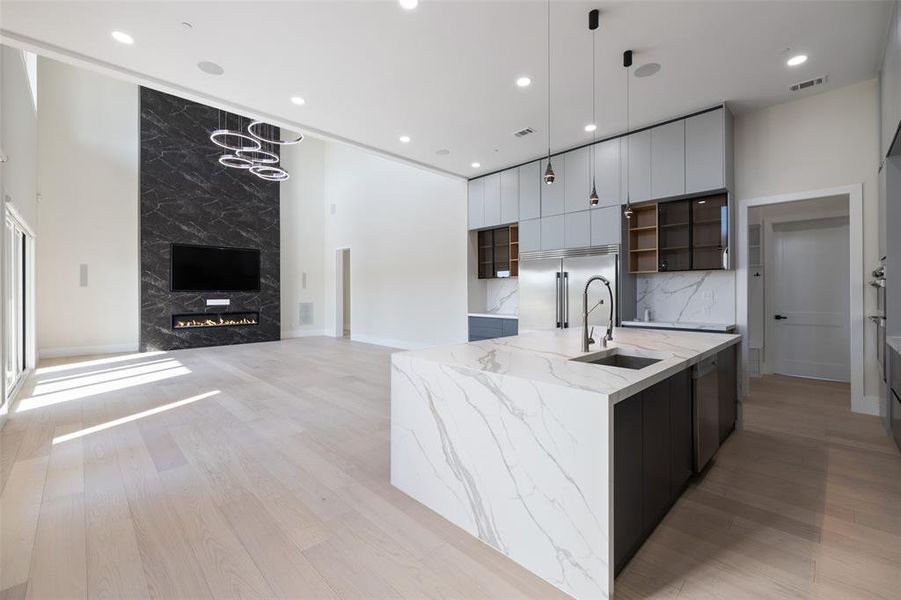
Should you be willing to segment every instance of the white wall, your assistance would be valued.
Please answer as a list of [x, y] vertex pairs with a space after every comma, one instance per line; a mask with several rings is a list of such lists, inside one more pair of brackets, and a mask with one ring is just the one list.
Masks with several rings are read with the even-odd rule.
[[[403, 348], [410, 348], [467, 341], [467, 259], [466, 184], [464, 180], [440, 175], [340, 144], [327, 143], [325, 155], [325, 244], [326, 306], [334, 307], [335, 273], [335, 248], [350, 247], [351, 265], [351, 339]], [[326, 310], [326, 329], [334, 330], [334, 310]]]
[[[40, 229], [37, 256], [37, 305], [38, 345], [41, 356], [83, 354], [137, 350], [139, 337], [139, 108], [138, 86], [47, 59], [40, 58], [38, 74], [39, 148], [38, 188], [42, 198], [39, 208]], [[88, 264], [88, 287], [80, 287], [79, 265]]]
[[[751, 198], [863, 183], [864, 223], [864, 272], [865, 276], [875, 267], [879, 257], [879, 197], [877, 173], [879, 162], [878, 82], [874, 79], [740, 116], [735, 120], [735, 191], [739, 203]], [[865, 328], [865, 394], [870, 397], [877, 397], [883, 389], [878, 368], [874, 325], [867, 320]], [[875, 290], [866, 287], [864, 314], [871, 314], [876, 308]]]
[[[5, 202], [9, 202], [20, 216], [33, 231], [37, 232], [37, 130], [36, 115], [22, 51], [0, 45], [0, 129], [0, 151], [7, 158], [7, 162], [0, 165], [0, 256], [6, 247], [5, 232]], [[5, 326], [8, 308], [6, 299], [9, 275], [2, 266], [5, 261], [0, 261], [0, 333]], [[5, 378], [0, 372], [0, 426], [7, 407], [3, 401], [6, 397]], [[7, 352], [5, 335], [0, 335], [0, 370], [5, 368]]]
[[[325, 143], [307, 136], [301, 144], [283, 147], [281, 153], [282, 163], [292, 177], [281, 185], [280, 195], [281, 233], [281, 329], [283, 338], [311, 335], [323, 335], [325, 331], [325, 279], [324, 275], [325, 259]], [[312, 303], [312, 323], [300, 324], [301, 303]]]

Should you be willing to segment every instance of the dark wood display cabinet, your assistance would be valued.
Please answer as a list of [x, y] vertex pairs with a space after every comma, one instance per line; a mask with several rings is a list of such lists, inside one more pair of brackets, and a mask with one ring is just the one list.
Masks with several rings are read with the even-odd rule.
[[697, 270], [722, 270], [728, 268], [729, 216], [727, 194], [719, 194], [712, 196], [639, 205], [634, 207], [632, 218], [624, 221], [624, 230], [628, 231], [629, 273], [671, 272]]
[[479, 279], [511, 277], [518, 277], [519, 251], [518, 226], [516, 224], [492, 229], [478, 231], [478, 247]]

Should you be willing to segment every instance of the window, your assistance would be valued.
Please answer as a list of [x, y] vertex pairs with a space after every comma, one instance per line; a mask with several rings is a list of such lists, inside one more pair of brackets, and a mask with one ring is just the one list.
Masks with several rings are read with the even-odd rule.
[[23, 53], [23, 57], [26, 74], [29, 82], [29, 86], [31, 93], [32, 101], [35, 112], [37, 111], [37, 55], [31, 52], [25, 51]]

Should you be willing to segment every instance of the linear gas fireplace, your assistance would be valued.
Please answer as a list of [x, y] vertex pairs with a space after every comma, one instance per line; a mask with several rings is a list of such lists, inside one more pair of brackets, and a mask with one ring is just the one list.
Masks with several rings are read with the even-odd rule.
[[208, 313], [172, 315], [172, 328], [176, 330], [225, 327], [236, 327], [255, 326], [259, 324], [259, 312], [230, 312], [226, 313]]

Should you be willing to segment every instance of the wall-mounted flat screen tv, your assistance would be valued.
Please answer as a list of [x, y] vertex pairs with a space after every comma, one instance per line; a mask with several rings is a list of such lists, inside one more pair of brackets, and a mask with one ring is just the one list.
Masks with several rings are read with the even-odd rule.
[[171, 244], [171, 291], [214, 291], [218, 292], [239, 291], [260, 291], [260, 250], [182, 244]]

